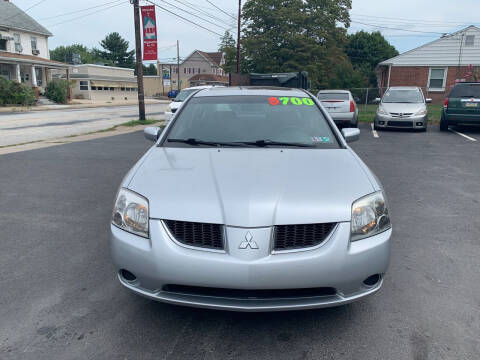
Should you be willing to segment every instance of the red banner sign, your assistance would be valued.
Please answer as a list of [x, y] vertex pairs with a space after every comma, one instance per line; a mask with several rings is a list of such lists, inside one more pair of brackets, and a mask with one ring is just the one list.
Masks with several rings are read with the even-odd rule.
[[143, 60], [157, 60], [158, 56], [157, 47], [157, 30], [156, 21], [155, 6], [153, 5], [151, 6], [142, 6], [141, 11], [143, 27]]

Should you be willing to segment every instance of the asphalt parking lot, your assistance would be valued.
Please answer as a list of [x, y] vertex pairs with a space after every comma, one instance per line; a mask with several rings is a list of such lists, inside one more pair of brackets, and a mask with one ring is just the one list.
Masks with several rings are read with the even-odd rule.
[[394, 232], [391, 266], [382, 290], [378, 294], [359, 302], [338, 308], [284, 313], [233, 313], [186, 308], [157, 303], [135, 296], [120, 286], [110, 259], [108, 241], [110, 212], [117, 187], [126, 172], [151, 144], [143, 139], [142, 132], [0, 156], [0, 359], [321, 359], [478, 359], [480, 352], [480, 129], [456, 129], [470, 139], [453, 132], [443, 133], [434, 125], [427, 133], [404, 131], [382, 131], [375, 137], [368, 124], [362, 124], [361, 140], [352, 146], [383, 182], [388, 196]]

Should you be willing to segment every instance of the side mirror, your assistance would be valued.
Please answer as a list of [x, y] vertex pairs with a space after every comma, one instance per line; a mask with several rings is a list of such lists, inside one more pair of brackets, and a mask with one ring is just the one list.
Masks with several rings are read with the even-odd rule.
[[427, 98], [426, 101], [427, 105], [428, 104], [432, 103], [432, 99], [431, 98]]
[[373, 101], [374, 104], [377, 104], [381, 102], [381, 98], [375, 98]]
[[151, 141], [155, 142], [158, 140], [159, 136], [161, 133], [161, 129], [158, 127], [146, 127], [144, 130], [144, 135], [146, 139]]
[[360, 136], [360, 130], [357, 128], [345, 128], [341, 130], [343, 136], [347, 143], [350, 143], [359, 140]]

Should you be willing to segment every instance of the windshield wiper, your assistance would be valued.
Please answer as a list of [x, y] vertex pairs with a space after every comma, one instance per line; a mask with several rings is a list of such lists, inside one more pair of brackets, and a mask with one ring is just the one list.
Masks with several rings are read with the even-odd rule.
[[310, 148], [314, 146], [306, 144], [301, 143], [289, 142], [282, 142], [265, 139], [266, 140], [247, 141], [241, 142], [237, 142], [235, 143], [249, 145], [260, 147], [273, 146], [283, 146], [302, 147], [306, 147]]
[[187, 139], [167, 139], [168, 142], [183, 143], [196, 146], [197, 145], [218, 146], [241, 146], [241, 144], [240, 143], [226, 142], [206, 141], [202, 140], [198, 140], [194, 138], [189, 138]]

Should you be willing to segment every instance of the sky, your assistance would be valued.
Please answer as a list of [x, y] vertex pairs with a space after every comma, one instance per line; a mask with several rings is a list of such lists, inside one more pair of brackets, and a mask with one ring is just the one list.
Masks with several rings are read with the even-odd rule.
[[[352, 23], [347, 32], [352, 33], [360, 30], [371, 31], [381, 31], [400, 53], [417, 47], [440, 37], [442, 33], [448, 33], [460, 30], [469, 25], [476, 25], [480, 27], [480, 0], [353, 0], [351, 13]], [[57, 46], [78, 43], [91, 47], [100, 47], [99, 43], [108, 33], [116, 31], [129, 41], [132, 49], [134, 44], [133, 8], [128, 0], [10, 0], [42, 24], [55, 35], [49, 39], [49, 48], [53, 49]], [[238, 5], [238, 0], [151, 0], [166, 9], [156, 9], [159, 43], [159, 57], [161, 61], [172, 61], [176, 54], [175, 43], [180, 40], [180, 57], [186, 57], [194, 50], [217, 51], [220, 35], [227, 29], [232, 29], [236, 35], [235, 15]], [[203, 26], [211, 31], [200, 28], [165, 11], [170, 10]], [[177, 10], [172, 5], [181, 7], [192, 14]], [[215, 16], [216, 19], [203, 15], [202, 11]], [[140, 0], [140, 5], [150, 5], [146, 1]], [[201, 16], [210, 22], [204, 21], [195, 16]]]

